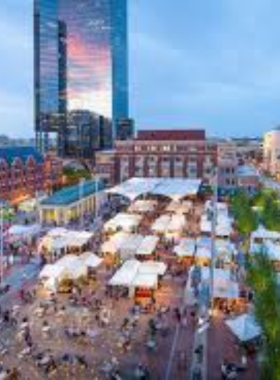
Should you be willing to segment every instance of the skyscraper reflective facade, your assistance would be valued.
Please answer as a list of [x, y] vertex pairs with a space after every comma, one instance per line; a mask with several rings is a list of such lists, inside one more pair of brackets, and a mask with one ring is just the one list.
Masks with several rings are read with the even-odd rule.
[[[86, 131], [82, 133], [83, 137], [76, 145], [83, 144], [94, 137], [95, 141], [90, 141], [90, 147], [94, 149], [110, 147], [114, 138], [118, 136], [116, 128], [118, 119], [128, 117], [128, 72], [127, 41], [127, 0], [35, 0], [35, 82], [36, 130], [40, 141], [44, 141], [44, 137], [50, 132], [57, 132], [61, 152], [67, 155], [67, 147], [71, 145], [71, 155], [75, 156], [73, 136], [79, 136], [81, 130], [88, 131], [89, 138], [85, 138]], [[79, 151], [90, 152], [88, 148], [80, 146]], [[86, 127], [82, 125], [86, 119]], [[75, 132], [75, 122], [78, 128]], [[90, 125], [89, 120], [95, 121]], [[67, 140], [69, 135], [70, 144]]]

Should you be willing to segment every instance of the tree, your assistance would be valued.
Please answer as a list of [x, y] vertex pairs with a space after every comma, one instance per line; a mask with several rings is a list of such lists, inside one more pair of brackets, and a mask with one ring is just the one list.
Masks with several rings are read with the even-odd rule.
[[262, 215], [262, 221], [264, 225], [267, 229], [276, 231], [280, 231], [280, 209], [279, 204], [277, 199], [271, 197], [267, 197], [264, 204]]
[[261, 379], [280, 380], [280, 289], [277, 280], [277, 275], [274, 267], [264, 250], [263, 252], [252, 255], [248, 265], [247, 279], [249, 284], [254, 291], [254, 297], [255, 317], [262, 329], [264, 339], [263, 342], [263, 346], [264, 360], [262, 364], [261, 375]]
[[256, 230], [258, 225], [257, 215], [253, 210], [250, 203], [250, 197], [244, 191], [240, 191], [234, 195], [231, 203], [232, 207], [232, 211], [235, 218], [238, 231], [248, 237], [252, 231]]

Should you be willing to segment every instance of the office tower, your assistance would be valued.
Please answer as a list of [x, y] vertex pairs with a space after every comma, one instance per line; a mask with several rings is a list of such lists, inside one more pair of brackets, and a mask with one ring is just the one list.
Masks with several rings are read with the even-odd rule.
[[[56, 133], [58, 138], [58, 150], [61, 155], [80, 156], [81, 152], [86, 152], [87, 156], [93, 154], [94, 150], [108, 148], [112, 146], [114, 139], [118, 137], [118, 120], [128, 118], [128, 77], [127, 36], [127, 0], [35, 0], [35, 96], [36, 128], [38, 145], [42, 149], [48, 149], [48, 139], [52, 133]], [[77, 139], [76, 144], [74, 135]]]

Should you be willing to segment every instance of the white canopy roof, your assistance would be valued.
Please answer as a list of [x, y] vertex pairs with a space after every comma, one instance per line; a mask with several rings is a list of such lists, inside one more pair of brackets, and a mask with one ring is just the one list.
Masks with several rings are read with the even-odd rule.
[[127, 260], [122, 266], [114, 275], [109, 281], [109, 285], [116, 286], [125, 286], [129, 287], [132, 285], [133, 281], [136, 276], [137, 275], [140, 264], [140, 262], [136, 260]]
[[53, 229], [44, 236], [41, 240], [38, 247], [40, 251], [43, 247], [49, 251], [56, 251], [60, 250], [64, 248], [69, 248], [71, 247], [76, 248], [80, 248], [86, 244], [93, 237], [93, 232], [84, 231], [80, 231], [61, 229]]
[[264, 228], [265, 227], [261, 225], [257, 230], [252, 233], [251, 238], [253, 240], [257, 239], [272, 240], [280, 240], [280, 232], [275, 231], [271, 231]]
[[119, 229], [121, 229], [127, 232], [131, 231], [139, 225], [141, 221], [142, 217], [139, 215], [123, 213], [119, 213], [113, 218], [107, 222], [105, 223], [104, 228], [106, 231], [111, 230], [115, 231]]
[[119, 248], [119, 253], [122, 259], [126, 259], [131, 257], [135, 255], [137, 252], [137, 250], [141, 244], [143, 240], [143, 236], [141, 235], [135, 234], [131, 234], [127, 236], [127, 237]]
[[122, 231], [120, 231], [110, 237], [110, 239], [102, 244], [101, 249], [101, 250], [103, 253], [107, 253], [116, 254], [117, 253], [124, 242], [128, 237], [129, 235], [130, 234]]
[[138, 196], [143, 195], [148, 193], [156, 195], [163, 195], [169, 197], [174, 200], [179, 200], [189, 195], [196, 195], [198, 191], [202, 181], [199, 179], [177, 178], [132, 178], [122, 183], [122, 184], [107, 190], [107, 192], [112, 193], [119, 194], [124, 196], [132, 200], [136, 199]]
[[[230, 270], [217, 268], [214, 268], [214, 298], [223, 298], [230, 299], [239, 297], [239, 286], [237, 282], [231, 280]], [[210, 279], [210, 268], [202, 266], [201, 269], [201, 283], [209, 285]], [[194, 267], [191, 267], [187, 285], [188, 292], [191, 287], [192, 277], [192, 272], [194, 269]]]
[[114, 275], [108, 283], [113, 286], [138, 287], [136, 286], [144, 287], [153, 288], [157, 286], [158, 278], [159, 275], [163, 275], [166, 271], [166, 266], [164, 263], [153, 261], [140, 262], [136, 260], [127, 260], [122, 266]]
[[280, 261], [280, 245], [278, 244], [276, 244], [271, 241], [266, 241], [263, 245], [263, 250], [268, 256], [271, 261]]
[[102, 262], [104, 260], [95, 254], [91, 252], [84, 252], [83, 254], [79, 256], [79, 260], [83, 262], [87, 267], [95, 268], [99, 266]]
[[157, 261], [155, 261], [149, 260], [151, 261], [147, 261], [141, 262], [141, 264], [138, 270], [139, 273], [144, 274], [151, 274], [164, 275], [167, 269], [167, 267], [165, 263]]
[[196, 241], [197, 247], [205, 247], [211, 249], [211, 238], [209, 237], [204, 236], [200, 236]]
[[[226, 217], [222, 217], [224, 218], [219, 218], [217, 219], [216, 230], [216, 236], [230, 236], [232, 232], [232, 220]], [[202, 233], [211, 233], [212, 229], [212, 224], [210, 220], [208, 220], [206, 215], [203, 215], [201, 219], [200, 225], [200, 229]]]
[[186, 228], [186, 219], [184, 215], [178, 215], [174, 214], [176, 215], [172, 215], [170, 222], [167, 227], [167, 231], [170, 232], [179, 232]]
[[133, 280], [133, 286], [136, 287], [142, 287], [152, 289], [156, 288], [158, 284], [158, 275], [154, 273], [144, 274], [146, 273], [138, 273]]
[[186, 227], [187, 223], [186, 224], [186, 219], [184, 215], [178, 215], [176, 214], [171, 216], [169, 215], [161, 215], [154, 223], [151, 228], [154, 231], [160, 233], [166, 233], [166, 234], [175, 232], [179, 232], [183, 231]]
[[171, 212], [179, 214], [187, 214], [190, 210], [192, 207], [192, 201], [186, 200], [188, 201], [177, 202], [179, 201], [172, 201], [168, 206], [166, 210], [167, 212]]
[[153, 254], [159, 241], [159, 239], [157, 236], [149, 235], [150, 236], [145, 236], [142, 241], [138, 248], [137, 247], [136, 255], [149, 255]]
[[156, 219], [156, 220], [152, 226], [151, 229], [156, 232], [163, 233], [166, 231], [170, 222], [171, 218], [169, 215], [163, 215]]
[[228, 320], [225, 322], [226, 324], [237, 338], [242, 342], [246, 342], [251, 340], [261, 335], [261, 330], [260, 326], [256, 323], [255, 319], [252, 315], [248, 314], [243, 314], [233, 319]]
[[195, 240], [195, 239], [186, 238], [182, 238], [177, 246], [174, 247], [174, 252], [177, 256], [182, 257], [192, 257], [194, 254], [196, 245]]
[[58, 281], [64, 279], [62, 278], [67, 278], [76, 279], [83, 276], [87, 275], [87, 265], [81, 261], [79, 257], [75, 255], [66, 255], [55, 263], [46, 265], [39, 274], [39, 278], [45, 278], [49, 279], [51, 278]]
[[38, 224], [33, 224], [31, 225], [14, 225], [9, 228], [8, 233], [8, 234], [13, 236], [14, 237], [18, 237], [22, 238], [26, 237], [26, 238], [34, 236], [41, 232], [41, 226]]
[[152, 200], [136, 200], [134, 203], [133, 202], [129, 208], [129, 212], [138, 213], [146, 213], [150, 212], [154, 210], [157, 204], [157, 202]]
[[208, 247], [198, 246], [196, 252], [195, 257], [199, 259], [203, 259], [210, 260], [212, 255], [211, 253], [211, 249], [208, 248]]

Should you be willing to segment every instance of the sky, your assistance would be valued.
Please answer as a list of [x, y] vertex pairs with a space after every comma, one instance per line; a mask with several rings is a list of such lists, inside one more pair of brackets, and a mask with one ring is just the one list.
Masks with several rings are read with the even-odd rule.
[[[206, 129], [208, 135], [223, 136], [257, 136], [280, 123], [280, 4], [279, 0], [129, 0], [130, 80], [130, 114], [136, 121], [137, 128], [190, 128], [197, 127]], [[0, 0], [0, 134], [4, 133], [12, 136], [33, 137], [33, 0]]]

